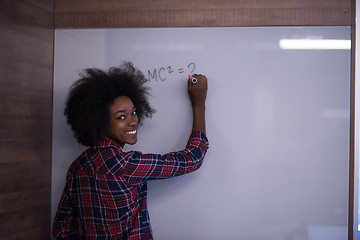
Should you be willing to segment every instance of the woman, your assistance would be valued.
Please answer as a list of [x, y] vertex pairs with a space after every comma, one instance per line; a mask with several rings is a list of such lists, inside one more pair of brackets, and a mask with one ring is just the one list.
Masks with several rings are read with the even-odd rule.
[[154, 111], [150, 106], [148, 100], [148, 89], [144, 85], [147, 81], [142, 73], [133, 67], [132, 63], [127, 62], [117, 68], [111, 68], [106, 72], [96, 69], [87, 69], [85, 73], [79, 80], [75, 82], [70, 90], [65, 109], [65, 115], [79, 143], [89, 147], [71, 164], [66, 177], [66, 185], [59, 204], [53, 227], [53, 234], [55, 239], [153, 239], [147, 206], [147, 181], [155, 179], [163, 179], [188, 173], [196, 170], [201, 166], [208, 147], [208, 141], [205, 135], [205, 102], [207, 91], [207, 78], [202, 75], [189, 76], [188, 85], [188, 91], [192, 106], [193, 114], [193, 123], [192, 132], [185, 149], [180, 151], [162, 155], [158, 154], [146, 154], [136, 151], [125, 152], [123, 148], [125, 144], [135, 144], [137, 140], [137, 129], [139, 124], [144, 117], [151, 117]]

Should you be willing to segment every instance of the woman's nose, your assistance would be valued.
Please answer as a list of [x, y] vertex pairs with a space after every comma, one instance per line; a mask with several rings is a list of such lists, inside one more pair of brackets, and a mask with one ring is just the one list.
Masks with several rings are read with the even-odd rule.
[[137, 115], [133, 115], [130, 120], [129, 123], [130, 126], [134, 126], [137, 125], [138, 121], [138, 119]]

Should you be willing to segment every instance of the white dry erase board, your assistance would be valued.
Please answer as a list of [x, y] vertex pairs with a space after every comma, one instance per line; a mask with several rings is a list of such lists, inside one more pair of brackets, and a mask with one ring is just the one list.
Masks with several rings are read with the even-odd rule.
[[[350, 36], [350, 27], [244, 27], [239, 28], [181, 28], [56, 30], [55, 40], [53, 138], [52, 213], [53, 218], [65, 183], [65, 174], [70, 164], [84, 149], [75, 141], [63, 115], [64, 102], [70, 85], [78, 78], [78, 74], [82, 69], [92, 67], [107, 69], [125, 60], [132, 61], [149, 79], [152, 95], [150, 102], [157, 111], [153, 118], [144, 121], [144, 125], [139, 129], [138, 143], [130, 148], [146, 152], [163, 153], [184, 148], [191, 129], [192, 115], [186, 89], [188, 73], [202, 73], [207, 75], [209, 88], [206, 108], [207, 130], [210, 147], [203, 166], [197, 172], [167, 180], [149, 182], [149, 210], [155, 240], [216, 240], [220, 239], [283, 240], [347, 239], [348, 213], [350, 97], [350, 51], [348, 47]], [[334, 46], [335, 41], [323, 42], [319, 40], [342, 40], [345, 46]], [[293, 44], [296, 39], [307, 40]], [[305, 44], [318, 44], [313, 47]]]

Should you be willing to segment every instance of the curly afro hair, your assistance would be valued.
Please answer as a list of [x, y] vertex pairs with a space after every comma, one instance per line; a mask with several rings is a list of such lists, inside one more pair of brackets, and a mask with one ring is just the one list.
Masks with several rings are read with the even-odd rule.
[[143, 85], [148, 81], [142, 72], [135, 68], [131, 62], [125, 62], [118, 67], [112, 67], [106, 72], [102, 70], [94, 68], [85, 69], [80, 75], [81, 78], [74, 83], [71, 87], [69, 93], [66, 103], [64, 113], [68, 123], [71, 127], [78, 142], [85, 146], [94, 146], [96, 142], [105, 138], [110, 119], [109, 114], [109, 107], [118, 96], [125, 96], [129, 97], [135, 106], [138, 117], [140, 123], [144, 117], [151, 117], [155, 111], [150, 106], [148, 100], [149, 92], [149, 88]]

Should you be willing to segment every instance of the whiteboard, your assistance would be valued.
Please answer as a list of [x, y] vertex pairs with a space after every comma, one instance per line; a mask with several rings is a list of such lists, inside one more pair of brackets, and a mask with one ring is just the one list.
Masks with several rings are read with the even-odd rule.
[[83, 68], [96, 67], [104, 69], [118, 65], [125, 60], [131, 61], [148, 77], [152, 95], [149, 101], [158, 112], [151, 119], [147, 119], [139, 130], [138, 143], [125, 150], [135, 149], [143, 152], [162, 153], [183, 149], [191, 130], [191, 108], [186, 89], [188, 73], [204, 73], [208, 78], [209, 89], [206, 107], [207, 135], [210, 142], [210, 147], [203, 166], [194, 173], [166, 180], [149, 182], [148, 203], [154, 238], [158, 240], [236, 239], [267, 240], [347, 239], [348, 213], [350, 102], [350, 49], [283, 49], [278, 42], [282, 39], [350, 39], [350, 27], [243, 27], [239, 28], [159, 28], [137, 29], [59, 29], [55, 32], [52, 185], [52, 218], [55, 213], [65, 182], [66, 171], [71, 163], [84, 149], [74, 139], [63, 115], [64, 104], [70, 85], [78, 78], [78, 74]]

